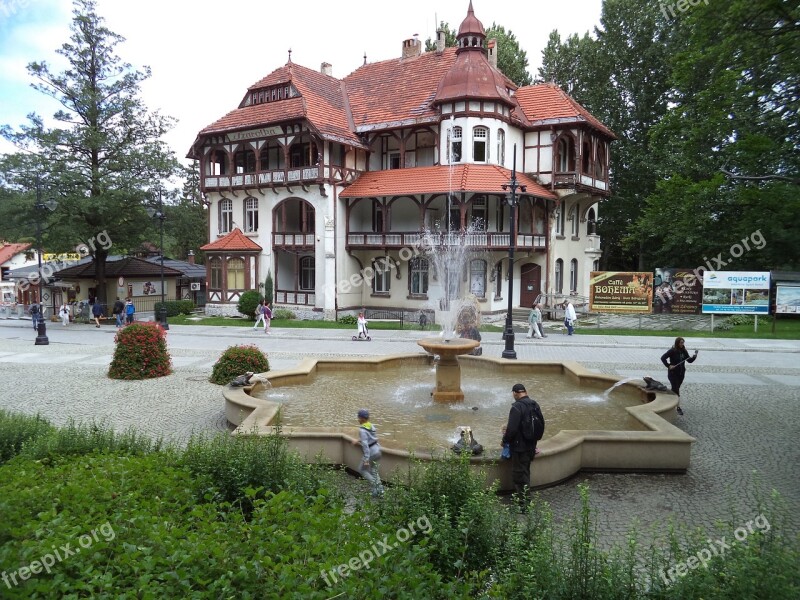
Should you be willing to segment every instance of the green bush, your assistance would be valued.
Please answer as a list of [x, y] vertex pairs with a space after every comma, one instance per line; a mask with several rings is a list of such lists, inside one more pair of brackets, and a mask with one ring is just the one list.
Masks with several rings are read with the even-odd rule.
[[273, 309], [273, 320], [277, 319], [282, 320], [291, 320], [296, 319], [296, 314], [290, 310], [286, 309]]
[[274, 299], [274, 284], [272, 275], [269, 269], [264, 284], [264, 297], [268, 305], [272, 306]]
[[357, 322], [357, 317], [353, 315], [345, 315], [338, 318], [337, 321], [342, 324], [351, 325], [355, 325]]
[[27, 415], [12, 413], [0, 408], [0, 465], [19, 454], [25, 444], [54, 430], [53, 426], [39, 415]]
[[156, 302], [154, 306], [155, 314], [158, 315], [161, 307], [165, 306], [167, 310], [167, 317], [173, 317], [182, 314], [187, 315], [192, 314], [195, 308], [194, 302], [190, 300], [178, 300], [176, 301], [167, 301], [162, 304], [161, 302]]
[[210, 382], [221, 385], [226, 385], [233, 379], [247, 372], [260, 373], [269, 371], [269, 363], [266, 355], [257, 347], [253, 345], [230, 346], [221, 356], [215, 364], [210, 378]]
[[253, 290], [242, 293], [237, 304], [237, 311], [244, 316], [252, 320], [256, 320], [255, 311], [259, 304], [264, 298], [258, 291]]
[[115, 337], [115, 350], [108, 374], [110, 378], [130, 380], [138, 380], [166, 376], [172, 373], [171, 360], [166, 345], [166, 339], [164, 331], [160, 326], [154, 323], [134, 323], [120, 330]]

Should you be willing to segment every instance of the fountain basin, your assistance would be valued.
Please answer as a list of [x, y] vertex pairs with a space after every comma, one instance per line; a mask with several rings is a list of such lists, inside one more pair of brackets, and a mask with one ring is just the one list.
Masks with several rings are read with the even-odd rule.
[[[641, 404], [625, 408], [640, 425], [638, 431], [581, 430], [562, 430], [538, 444], [541, 451], [532, 464], [532, 487], [539, 488], [554, 485], [571, 477], [579, 471], [628, 472], [685, 472], [689, 466], [692, 438], [670, 422], [674, 416], [678, 398], [672, 394], [650, 392], [632, 384], [623, 384], [640, 396]], [[288, 439], [290, 446], [309, 462], [324, 461], [358, 470], [362, 451], [354, 444], [358, 439], [357, 426], [332, 427], [282, 427], [280, 431]], [[430, 356], [418, 354], [358, 359], [304, 359], [296, 369], [262, 374], [276, 388], [306, 381], [311, 376], [333, 370], [378, 371], [389, 366], [430, 364]], [[249, 393], [261, 383], [251, 388], [224, 388], [226, 418], [237, 427], [235, 434], [270, 434], [276, 432], [281, 403], [255, 397]], [[500, 359], [465, 356], [460, 361], [474, 363], [482, 368], [502, 371], [511, 380], [523, 380], [532, 373], [547, 372], [559, 374], [577, 385], [611, 386], [618, 378], [593, 373], [573, 362], [541, 361], [507, 361]], [[382, 438], [383, 456], [380, 475], [385, 479], [408, 472], [412, 458], [425, 462], [440, 459], [443, 453], [409, 450]], [[487, 486], [498, 480], [501, 491], [513, 489], [509, 463], [490, 455], [470, 458], [475, 468], [485, 472]], [[497, 440], [479, 439], [487, 449], [492, 447]]]

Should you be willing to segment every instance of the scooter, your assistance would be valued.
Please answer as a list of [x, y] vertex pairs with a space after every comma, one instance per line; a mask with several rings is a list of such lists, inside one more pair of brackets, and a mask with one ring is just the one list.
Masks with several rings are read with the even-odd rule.
[[361, 333], [358, 334], [360, 335], [353, 335], [352, 338], [353, 341], [371, 341], [372, 338], [369, 336], [369, 332], [368, 327], [365, 326], [365, 332], [364, 330], [365, 337], [361, 337]]

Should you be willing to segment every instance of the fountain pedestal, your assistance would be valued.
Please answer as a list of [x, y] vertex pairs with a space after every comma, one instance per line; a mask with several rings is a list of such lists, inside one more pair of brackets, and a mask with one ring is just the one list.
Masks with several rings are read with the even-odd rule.
[[437, 338], [427, 338], [416, 342], [429, 353], [440, 357], [436, 367], [436, 385], [432, 394], [434, 401], [441, 402], [460, 402], [464, 400], [464, 394], [461, 388], [461, 368], [458, 361], [458, 355], [467, 354], [481, 344], [477, 340], [458, 338], [448, 340]]

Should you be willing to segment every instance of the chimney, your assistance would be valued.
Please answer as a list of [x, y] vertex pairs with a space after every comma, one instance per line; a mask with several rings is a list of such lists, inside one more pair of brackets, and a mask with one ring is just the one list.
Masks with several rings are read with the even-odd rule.
[[440, 54], [444, 51], [446, 43], [446, 35], [444, 29], [440, 28], [441, 29], [437, 29], [436, 48], [436, 52]]
[[187, 258], [187, 262], [190, 264], [195, 264], [195, 254], [193, 250], [189, 250], [188, 253]]
[[489, 39], [487, 46], [488, 59], [491, 66], [497, 69], [497, 56], [498, 44], [496, 39]]
[[332, 76], [332, 66], [331, 64], [326, 62], [321, 62], [320, 72], [323, 74], [328, 76]]
[[421, 53], [421, 49], [422, 45], [420, 40], [416, 37], [403, 41], [402, 54], [402, 59], [409, 58], [419, 56]]

